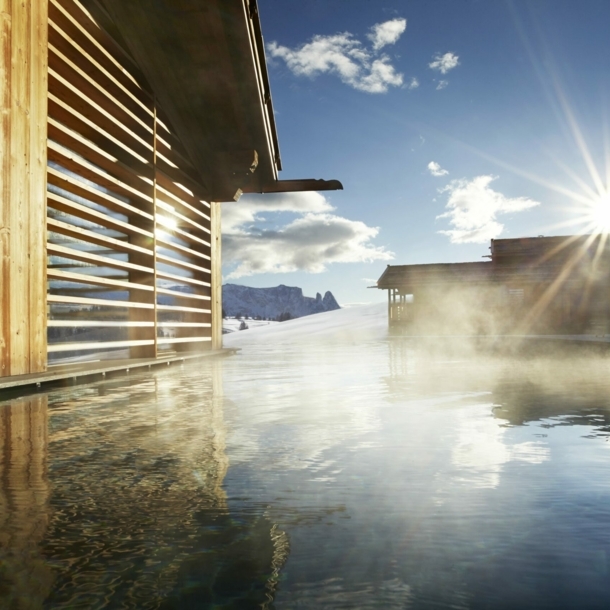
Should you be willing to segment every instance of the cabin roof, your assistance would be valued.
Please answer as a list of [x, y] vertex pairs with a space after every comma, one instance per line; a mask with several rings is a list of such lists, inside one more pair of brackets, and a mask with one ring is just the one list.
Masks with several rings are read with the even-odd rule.
[[243, 192], [280, 192], [304, 190], [331, 190], [343, 187], [337, 180], [277, 180], [281, 162], [259, 16], [256, 0], [98, 0], [111, 18], [125, 44], [146, 78], [171, 124], [187, 151], [207, 191], [209, 201], [235, 200]]
[[376, 284], [379, 289], [398, 289], [405, 294], [410, 290], [437, 286], [474, 285], [499, 283], [514, 287], [552, 282], [561, 277], [561, 283], [610, 282], [610, 240], [601, 235], [579, 235], [573, 236], [522, 238], [491, 240], [491, 260], [482, 262], [405, 265], [388, 265]]

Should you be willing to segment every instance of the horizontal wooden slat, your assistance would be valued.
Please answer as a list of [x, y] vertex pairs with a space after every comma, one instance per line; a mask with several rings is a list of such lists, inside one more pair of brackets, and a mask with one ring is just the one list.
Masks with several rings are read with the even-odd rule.
[[124, 163], [86, 138], [51, 117], [48, 121], [48, 135], [49, 139], [58, 143], [64, 148], [73, 152], [86, 159], [117, 179], [135, 189], [144, 192], [152, 197], [153, 188], [151, 183], [155, 173], [152, 165], [142, 163], [132, 158], [130, 165]]
[[119, 93], [120, 98], [113, 96], [98, 80], [94, 79], [50, 42], [49, 47], [49, 67], [100, 107], [133, 132], [141, 137], [148, 132], [151, 138], [153, 133], [152, 118], [148, 114], [148, 124], [123, 103], [125, 96]]
[[181, 322], [160, 322], [156, 325], [159, 327], [168, 328], [210, 328], [212, 323]]
[[201, 204], [199, 200], [195, 197], [190, 195], [179, 187], [161, 171], [157, 170], [156, 176], [158, 193], [162, 194], [168, 203], [172, 205], [179, 205], [183, 207], [187, 215], [204, 220], [210, 221], [209, 209], [209, 205]]
[[152, 197], [138, 190], [115, 178], [94, 165], [88, 162], [83, 158], [60, 145], [50, 140], [48, 144], [49, 154], [49, 160], [54, 161], [63, 167], [91, 181], [98, 185], [109, 189], [131, 200], [135, 196], [140, 205], [150, 206], [153, 200]]
[[[170, 228], [163, 225], [159, 223], [158, 226], [159, 231], [165, 233], [174, 235], [186, 241], [209, 248], [210, 248], [210, 243], [192, 234], [177, 227]], [[156, 237], [159, 237], [158, 233]]]
[[138, 246], [133, 245], [128, 242], [119, 240], [96, 233], [92, 231], [54, 219], [48, 217], [47, 222], [47, 228], [61, 234], [119, 251], [129, 253], [137, 253], [152, 257], [155, 252]]
[[49, 17], [58, 24], [93, 57], [110, 72], [143, 103], [152, 100], [152, 96], [142, 85], [144, 79], [139, 73], [137, 79], [133, 75], [138, 73], [137, 67], [133, 61], [118, 44], [95, 23], [79, 4], [66, 0], [49, 0]]
[[169, 265], [176, 267], [194, 271], [199, 273], [203, 273], [210, 274], [210, 269], [208, 268], [201, 267], [185, 261], [180, 261], [176, 259], [163, 255], [157, 252], [156, 256], [157, 260]]
[[53, 353], [73, 351], [89, 351], [93, 350], [102, 351], [111, 349], [137, 347], [138, 346], [152, 345], [156, 342], [153, 340], [133, 340], [129, 341], [113, 341], [86, 343], [87, 342], [80, 343], [76, 342], [70, 343], [63, 343], [53, 344], [48, 346], [48, 352]]
[[152, 137], [147, 138], [145, 134], [141, 134], [122, 123], [111, 113], [98, 103], [90, 98], [73, 84], [60, 75], [57, 71], [50, 67], [48, 71], [49, 81], [49, 94], [62, 101], [81, 115], [88, 117], [98, 126], [140, 155], [146, 157], [148, 151], [153, 152]]
[[154, 327], [154, 322], [138, 321], [128, 321], [82, 320], [48, 320], [47, 325], [48, 327], [61, 328], [75, 328], [73, 327], [84, 328], [111, 327], [111, 328], [120, 327], [130, 328], [143, 327]]
[[178, 312], [205, 313], [208, 314], [212, 311], [210, 309], [206, 309], [187, 307], [183, 306], [163, 305], [157, 305], [157, 311]]
[[90, 285], [95, 285], [122, 290], [133, 290], [154, 291], [154, 287], [142, 284], [127, 281], [95, 276], [84, 274], [71, 272], [49, 268], [47, 271], [47, 277], [50, 279], [74, 282]]
[[168, 289], [157, 288], [157, 293], [176, 297], [177, 298], [188, 299], [209, 301], [211, 298], [210, 296], [195, 294], [185, 293]]
[[200, 224], [194, 220], [180, 213], [171, 205], [159, 198], [157, 198], [157, 205], [158, 213], [164, 215], [168, 215], [174, 218], [178, 218], [187, 225], [201, 232], [205, 235], [210, 235], [210, 229]]
[[211, 337], [194, 337], [174, 338], [158, 337], [157, 341], [160, 344], [169, 344], [188, 343], [203, 342], [207, 342], [211, 341]]
[[141, 271], [149, 273], [153, 273], [153, 268], [138, 265], [124, 261], [115, 260], [108, 257], [96, 255], [92, 253], [79, 251], [75, 249], [59, 245], [48, 243], [47, 250], [49, 254], [59, 256], [73, 260], [81, 261], [91, 263], [99, 266], [108, 267], [132, 271]]
[[[126, 216], [135, 216], [152, 221], [154, 216], [146, 212], [112, 197], [54, 168], [47, 167], [47, 178], [48, 182], [77, 196], [102, 206]], [[49, 193], [48, 197], [53, 197], [55, 202], [73, 206], [84, 213], [88, 210], [99, 219], [108, 218], [115, 226], [117, 222], [122, 228], [117, 230], [130, 234], [139, 234], [152, 237], [152, 233], [132, 224], [127, 224], [106, 214], [74, 202], [55, 193]], [[94, 220], [98, 224], [109, 226], [105, 223]], [[78, 215], [74, 212], [68, 212]]]
[[47, 303], [70, 304], [79, 304], [93, 306], [102, 306], [128, 308], [145, 309], [154, 309], [154, 304], [148, 303], [140, 303], [132, 301], [122, 301], [106, 299], [99, 299], [84, 297], [78, 297], [72, 296], [47, 294]]
[[67, 57], [87, 73], [94, 76], [94, 80], [114, 97], [121, 100], [131, 111], [143, 120], [148, 121], [153, 120], [152, 99], [139, 90], [139, 95], [135, 94], [138, 90], [125, 85], [121, 80], [120, 74], [113, 70], [109, 70], [98, 61], [62, 27], [67, 22], [59, 23], [50, 17], [49, 22], [49, 40]]
[[49, 116], [72, 129], [97, 145], [105, 151], [119, 159], [129, 167], [137, 163], [147, 165], [152, 157], [151, 151], [143, 150], [135, 150], [120, 139], [105, 130], [89, 117], [79, 112], [69, 104], [52, 93], [48, 94], [48, 108]]
[[162, 229], [158, 232], [156, 232], [156, 239], [158, 244], [162, 244], [162, 247], [170, 249], [183, 254], [189, 257], [197, 258], [208, 261], [210, 260], [210, 256], [197, 251], [187, 247], [179, 245], [164, 237], [163, 234], [164, 229]]
[[185, 277], [174, 274], [158, 269], [156, 274], [158, 278], [166, 279], [189, 285], [211, 287], [211, 283], [202, 281], [192, 278]]

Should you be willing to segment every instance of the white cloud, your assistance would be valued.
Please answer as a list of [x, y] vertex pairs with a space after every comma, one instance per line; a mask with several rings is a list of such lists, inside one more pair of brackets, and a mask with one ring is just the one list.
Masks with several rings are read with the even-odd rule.
[[440, 80], [437, 85], [436, 90], [441, 90], [447, 87], [449, 83], [449, 81], [445, 80]]
[[431, 161], [427, 166], [427, 167], [431, 174], [432, 175], [436, 177], [440, 177], [448, 174], [449, 172], [441, 167], [437, 162]]
[[406, 19], [395, 19], [373, 26], [368, 37], [373, 43], [372, 49], [368, 49], [350, 33], [346, 32], [328, 36], [317, 35], [309, 42], [292, 49], [272, 41], [266, 46], [271, 57], [284, 60], [289, 69], [297, 76], [306, 76], [312, 78], [324, 73], [335, 74], [344, 83], [356, 89], [370, 93], [386, 93], [391, 86], [397, 87], [403, 85], [403, 75], [396, 71], [388, 55], [380, 54], [379, 50], [386, 45], [395, 43], [406, 28]]
[[403, 18], [396, 18], [389, 21], [372, 26], [371, 31], [367, 36], [373, 43], [373, 49], [376, 51], [389, 44], [395, 44], [406, 29], [407, 24], [407, 20]]
[[453, 181], [438, 192], [449, 192], [449, 197], [446, 206], [447, 211], [436, 219], [447, 218], [453, 229], [439, 232], [450, 237], [451, 243], [484, 243], [499, 236], [505, 227], [495, 219], [499, 215], [523, 211], [539, 205], [540, 202], [524, 197], [510, 198], [490, 188], [490, 183], [498, 177], [483, 175], [468, 181], [464, 179]]
[[[371, 241], [378, 235], [379, 229], [367, 226], [364, 222], [351, 220], [332, 214], [334, 209], [323, 195], [313, 192], [243, 197], [239, 203], [227, 204], [223, 207], [223, 260], [232, 269], [226, 278], [236, 278], [261, 273], [282, 273], [298, 271], [317, 273], [324, 271], [329, 263], [367, 262], [392, 259], [394, 254], [381, 247], [374, 246]], [[297, 214], [296, 218], [280, 226], [271, 226], [261, 214], [279, 212]]]
[[438, 54], [434, 56], [433, 61], [429, 63], [429, 67], [434, 70], [438, 70], [441, 74], [445, 74], [456, 67], [460, 64], [458, 56], [451, 52], [449, 52], [442, 55]]
[[409, 83], [406, 87], [411, 90], [418, 88], [420, 85], [419, 81], [416, 77], [412, 77]]

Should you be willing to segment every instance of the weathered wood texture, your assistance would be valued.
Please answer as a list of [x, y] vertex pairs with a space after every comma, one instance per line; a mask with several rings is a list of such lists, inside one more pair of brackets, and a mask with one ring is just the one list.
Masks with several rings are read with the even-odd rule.
[[222, 349], [222, 280], [221, 257], [221, 205], [217, 202], [213, 202], [211, 206], [211, 240], [212, 248], [211, 252], [212, 266], [211, 270], [212, 324], [212, 345], [213, 349]]
[[115, 31], [110, 20], [88, 0], [49, 0], [49, 167], [48, 171], [49, 333], [49, 353], [53, 359], [88, 356], [92, 359], [111, 356], [118, 349], [129, 349], [132, 358], [152, 358], [173, 352], [209, 349], [212, 344], [211, 282], [212, 260], [211, 207], [204, 199], [204, 190], [183, 147], [160, 109], [150, 88], [131, 57], [106, 30]]
[[47, 113], [47, 0], [0, 0], [0, 376], [17, 375], [44, 371], [46, 366], [46, 308], [45, 195], [47, 152], [46, 141]]

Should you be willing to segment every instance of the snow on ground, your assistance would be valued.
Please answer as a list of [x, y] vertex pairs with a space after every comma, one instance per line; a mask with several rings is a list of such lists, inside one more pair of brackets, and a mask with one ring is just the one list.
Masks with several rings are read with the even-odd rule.
[[[222, 326], [224, 331], [228, 331], [228, 334], [239, 330], [242, 320], [232, 317], [223, 318]], [[250, 329], [257, 328], [262, 326], [266, 326], [278, 324], [278, 321], [261, 320], [245, 319], [245, 322]]]
[[357, 340], [383, 338], [387, 333], [387, 305], [382, 303], [351, 307], [333, 311], [315, 314], [271, 325], [259, 327], [224, 335], [223, 340], [225, 347], [239, 347], [255, 343], [267, 343], [272, 342], [281, 343], [312, 340], [318, 341], [323, 338], [331, 340]]

